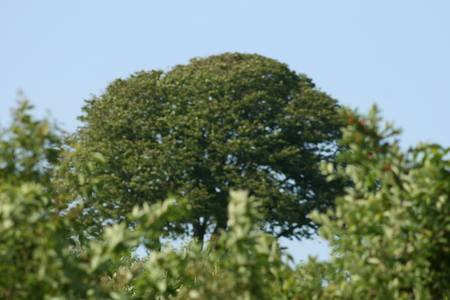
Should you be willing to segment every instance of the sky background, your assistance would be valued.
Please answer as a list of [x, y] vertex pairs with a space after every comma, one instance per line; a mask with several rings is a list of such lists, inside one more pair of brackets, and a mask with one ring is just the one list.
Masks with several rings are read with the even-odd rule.
[[[0, 0], [0, 124], [7, 125], [10, 120], [10, 108], [16, 106], [17, 90], [22, 89], [25, 95], [36, 107], [34, 114], [39, 117], [45, 116], [47, 109], [65, 131], [73, 132], [80, 124], [77, 120], [85, 100], [102, 93], [110, 82], [118, 78], [125, 78], [136, 71], [158, 69], [167, 70], [178, 64], [187, 64], [190, 59], [229, 52], [256, 53], [288, 64], [291, 69], [309, 76], [321, 90], [336, 98], [340, 103], [365, 113], [375, 102], [382, 111], [383, 118], [404, 129], [400, 144], [405, 148], [420, 142], [433, 142], [450, 148], [449, 122], [450, 102], [450, 1], [335, 1], [286, 1], [205, 1], [111, 1], [46, 1]], [[317, 238], [313, 241], [301, 242], [282, 241], [296, 260], [306, 259], [309, 253], [325, 260], [328, 255], [328, 246]]]

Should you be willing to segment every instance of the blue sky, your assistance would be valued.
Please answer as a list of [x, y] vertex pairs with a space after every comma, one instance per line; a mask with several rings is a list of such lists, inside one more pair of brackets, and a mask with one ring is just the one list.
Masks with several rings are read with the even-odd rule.
[[[48, 109], [64, 130], [73, 131], [81, 124], [75, 118], [80, 115], [84, 100], [99, 94], [116, 78], [124, 78], [137, 71], [156, 69], [167, 70], [175, 65], [188, 63], [189, 59], [227, 52], [257, 53], [287, 63], [291, 69], [308, 75], [322, 91], [326, 92], [346, 105], [364, 112], [375, 102], [381, 109], [383, 117], [404, 129], [401, 139], [404, 147], [427, 141], [450, 147], [449, 123], [450, 101], [450, 1], [334, 1], [234, 1], [103, 1], [46, 1], [2, 0], [0, 6], [0, 124], [8, 124], [10, 107], [14, 107], [18, 89], [22, 89], [36, 107], [35, 114], [41, 118]], [[288, 243], [290, 252], [298, 259], [305, 259], [307, 254], [318, 254], [320, 258], [327, 258], [327, 246], [317, 241]]]

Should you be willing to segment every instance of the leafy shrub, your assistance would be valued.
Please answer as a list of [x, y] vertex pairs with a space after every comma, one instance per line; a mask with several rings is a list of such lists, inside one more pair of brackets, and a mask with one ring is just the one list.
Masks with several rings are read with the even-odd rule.
[[[66, 202], [77, 196], [66, 192], [63, 182], [51, 180], [51, 166], [62, 153], [57, 133], [46, 121], [34, 121], [27, 111], [32, 107], [25, 101], [15, 112], [15, 120], [10, 128], [0, 133], [0, 298], [11, 299], [380, 299], [449, 299], [450, 239], [450, 173], [449, 150], [436, 145], [421, 145], [404, 153], [394, 138], [400, 132], [389, 125], [381, 129], [376, 108], [364, 119], [357, 112], [343, 111], [349, 123], [343, 131], [342, 143], [350, 149], [341, 155], [340, 164], [323, 164], [323, 172], [332, 180], [339, 178], [350, 183], [345, 195], [336, 199], [336, 208], [324, 214], [312, 212], [311, 217], [321, 224], [320, 235], [329, 240], [333, 250], [331, 261], [318, 263], [313, 259], [292, 269], [280, 253], [276, 239], [263, 231], [264, 212], [259, 201], [244, 191], [232, 192], [228, 208], [228, 230], [221, 233], [217, 241], [204, 245], [193, 240], [178, 251], [168, 245], [160, 246], [159, 236], [165, 232], [164, 226], [182, 210], [190, 210], [188, 202], [171, 199], [149, 206], [135, 207], [124, 222], [101, 228], [100, 238], [92, 239], [82, 205], [70, 208]], [[149, 250], [149, 256], [140, 260], [132, 253], [141, 242]], [[101, 165], [87, 162], [82, 172], [88, 172]], [[68, 174], [67, 180], [77, 179], [83, 185], [83, 176]], [[99, 154], [92, 154], [92, 161], [103, 161]], [[130, 221], [136, 225], [131, 230]], [[96, 192], [86, 189], [86, 193]]]
[[330, 262], [331, 268], [337, 271], [328, 273], [328, 285], [324, 290], [323, 299], [446, 299], [450, 292], [450, 201], [450, 165], [448, 154], [450, 149], [444, 149], [437, 145], [421, 145], [405, 153], [401, 150], [395, 136], [400, 132], [390, 124], [381, 129], [379, 125], [380, 119], [376, 106], [365, 119], [354, 112], [346, 112], [349, 125], [343, 131], [343, 142], [351, 149], [341, 155], [341, 160], [346, 163], [335, 168], [332, 164], [325, 164], [324, 169], [330, 180], [339, 177], [352, 182], [353, 187], [346, 190], [346, 196], [336, 198], [336, 209], [324, 214], [313, 214], [313, 219], [322, 224], [320, 231], [322, 236], [330, 241], [330, 245], [334, 248], [334, 256]]

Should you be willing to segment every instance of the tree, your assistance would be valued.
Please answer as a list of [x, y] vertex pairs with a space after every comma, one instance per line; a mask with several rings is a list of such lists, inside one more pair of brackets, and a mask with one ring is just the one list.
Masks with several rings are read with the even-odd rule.
[[107, 167], [87, 177], [100, 180], [102, 187], [88, 199], [89, 217], [101, 221], [122, 220], [134, 205], [162, 201], [168, 194], [190, 201], [191, 213], [168, 230], [172, 232], [180, 227], [191, 228], [193, 236], [202, 241], [207, 232], [217, 233], [227, 227], [227, 202], [230, 189], [248, 189], [261, 201], [266, 212], [266, 229], [273, 235], [298, 238], [310, 236], [317, 226], [307, 216], [313, 210], [324, 211], [333, 204], [334, 196], [340, 192], [341, 183], [327, 183], [318, 168], [321, 161], [332, 161], [339, 148], [335, 140], [340, 136], [341, 119], [336, 113], [337, 101], [317, 89], [310, 79], [289, 69], [286, 65], [260, 55], [226, 53], [218, 56], [192, 59], [188, 65], [179, 65], [167, 72], [159, 71], [139, 72], [124, 80], [119, 78], [109, 85], [103, 95], [91, 98], [83, 108], [84, 115], [79, 118], [84, 124], [69, 140], [70, 145], [78, 144], [77, 158], [81, 160], [97, 151], [105, 157]]
[[73, 254], [74, 244], [72, 238], [74, 233], [71, 215], [64, 215], [63, 211], [67, 212], [63, 195], [52, 194], [54, 190], [51, 180], [51, 171], [47, 168], [58, 160], [60, 140], [56, 130], [46, 121], [35, 121], [28, 112], [33, 107], [25, 101], [14, 111], [14, 120], [9, 128], [0, 129], [0, 294], [1, 299], [101, 299], [109, 293], [100, 286], [98, 265], [91, 268], [84, 259]]
[[[265, 213], [261, 208], [264, 202], [244, 191], [232, 192], [228, 206], [228, 231], [221, 234], [217, 241], [220, 247], [204, 247], [192, 241], [179, 251], [168, 246], [160, 252], [157, 241], [165, 224], [177, 210], [177, 201], [170, 199], [153, 204], [136, 205], [125, 218], [129, 221], [104, 227], [99, 239], [91, 239], [80, 252], [76, 240], [79, 208], [67, 206], [65, 201], [75, 196], [63, 194], [58, 189], [61, 183], [53, 180], [51, 164], [55, 163], [60, 155], [68, 155], [61, 151], [59, 137], [48, 121], [36, 121], [27, 113], [31, 106], [25, 101], [16, 111], [11, 127], [0, 131], [0, 254], [0, 298], [9, 299], [289, 299], [449, 299], [450, 242], [450, 150], [437, 145], [421, 145], [406, 152], [402, 151], [394, 137], [399, 131], [390, 125], [380, 128], [377, 110], [365, 117], [350, 111], [343, 112], [348, 121], [341, 142], [350, 148], [340, 154], [344, 164], [322, 163], [322, 171], [329, 175], [328, 180], [342, 178], [353, 183], [344, 196], [336, 198], [336, 207], [324, 213], [312, 213], [312, 219], [321, 223], [320, 234], [330, 241], [335, 253], [330, 261], [319, 263], [312, 259], [294, 270], [284, 262], [275, 238], [263, 232]], [[149, 251], [149, 257], [140, 261], [130, 254], [142, 240]], [[96, 173], [93, 163], [76, 176], [81, 184], [87, 180], [82, 174]], [[178, 203], [184, 210], [195, 209], [190, 203]], [[72, 172], [63, 180], [72, 181]], [[135, 223], [135, 228], [129, 228], [128, 223]], [[88, 198], [86, 189], [81, 192]]]
[[449, 299], [450, 295], [450, 200], [450, 165], [449, 156], [450, 150], [434, 144], [429, 145], [423, 144], [403, 152], [395, 136], [401, 131], [388, 124], [383, 128], [380, 124], [379, 111], [375, 107], [365, 118], [356, 112], [346, 111], [348, 126], [344, 129], [342, 142], [352, 149], [341, 154], [347, 166], [337, 166], [330, 163], [323, 168], [329, 175], [329, 181], [339, 177], [353, 182], [353, 187], [347, 189], [344, 196], [336, 198], [336, 209], [331, 209], [325, 214], [313, 214], [312, 218], [322, 224], [319, 233], [329, 241], [335, 253], [329, 262], [322, 264], [313, 263], [308, 267], [313, 270], [320, 266], [327, 266], [327, 277], [328, 285], [319, 290], [303, 289], [304, 299]]
[[[124, 222], [103, 227], [101, 238], [91, 240], [79, 251], [76, 240], [79, 208], [66, 206], [66, 200], [74, 195], [65, 195], [54, 188], [60, 184], [51, 180], [53, 168], [48, 168], [56, 162], [60, 155], [66, 155], [60, 148], [60, 140], [57, 130], [46, 121], [34, 120], [28, 111], [33, 107], [25, 100], [15, 111], [12, 126], [0, 130], [0, 269], [0, 299], [209, 299], [271, 299], [289, 292], [282, 283], [283, 276], [291, 274], [289, 267], [282, 263], [276, 239], [259, 230], [262, 214], [258, 207], [262, 204], [242, 191], [233, 194], [229, 204], [230, 228], [218, 241], [222, 246], [218, 251], [202, 248], [195, 242], [178, 251], [167, 248], [160, 252], [156, 242], [162, 231], [162, 226], [171, 216], [171, 212], [175, 207], [173, 198], [150, 206], [145, 203], [142, 208], [136, 207], [126, 218], [137, 224], [132, 230]], [[140, 261], [130, 254], [141, 241], [145, 241], [145, 245], [151, 253], [149, 258]], [[64, 180], [72, 180], [70, 176]]]

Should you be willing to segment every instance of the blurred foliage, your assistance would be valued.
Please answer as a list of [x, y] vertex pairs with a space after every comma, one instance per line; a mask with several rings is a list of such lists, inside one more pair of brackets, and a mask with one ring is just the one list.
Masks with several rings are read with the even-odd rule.
[[322, 299], [448, 299], [450, 292], [450, 201], [450, 163], [448, 154], [450, 150], [434, 144], [428, 145], [422, 144], [403, 153], [396, 138], [400, 131], [391, 124], [381, 127], [378, 109], [375, 106], [365, 118], [352, 111], [345, 112], [349, 125], [343, 129], [343, 142], [351, 149], [342, 154], [340, 159], [345, 162], [345, 166], [324, 164], [323, 169], [329, 176], [329, 181], [339, 177], [353, 182], [352, 188], [347, 188], [345, 196], [336, 198], [336, 209], [324, 214], [313, 213], [312, 218], [321, 224], [320, 235], [329, 240], [334, 253], [330, 263], [332, 270], [327, 279], [329, 283], [323, 291]]
[[[348, 110], [342, 112], [349, 124], [343, 130], [342, 144], [350, 150], [341, 153], [340, 163], [324, 163], [321, 168], [330, 180], [351, 181], [345, 195], [336, 199], [336, 207], [325, 213], [311, 212], [312, 218], [321, 224], [320, 234], [331, 242], [334, 253], [328, 262], [318, 262], [312, 258], [307, 262], [291, 267], [289, 255], [283, 255], [279, 249], [277, 239], [264, 231], [265, 210], [264, 202], [242, 190], [232, 192], [229, 197], [227, 230], [222, 230], [216, 242], [203, 244], [194, 240], [178, 250], [160, 244], [159, 237], [166, 232], [166, 222], [176, 222], [176, 212], [193, 209], [188, 201], [172, 198], [149, 205], [135, 206], [124, 222], [102, 226], [99, 238], [91, 239], [82, 201], [76, 206], [68, 205], [77, 195], [65, 194], [59, 177], [53, 178], [53, 173], [61, 171], [53, 165], [61, 155], [71, 157], [70, 151], [63, 150], [57, 132], [47, 121], [34, 121], [27, 111], [32, 107], [25, 101], [16, 109], [12, 126], [2, 130], [0, 138], [0, 299], [256, 299], [449, 299], [450, 289], [449, 267], [450, 205], [448, 199], [450, 192], [450, 171], [449, 150], [436, 145], [421, 145], [406, 152], [401, 151], [395, 136], [400, 132], [390, 124], [382, 127], [376, 107], [365, 117]], [[91, 167], [85, 161], [82, 174], [87, 174], [102, 166], [103, 157], [92, 152]], [[150, 255], [139, 259], [132, 253], [142, 243]], [[87, 195], [101, 189], [101, 184], [79, 191]], [[67, 180], [86, 180], [75, 172], [68, 172]]]
[[310, 79], [289, 69], [285, 64], [254, 54], [225, 53], [217, 56], [192, 59], [188, 65], [179, 65], [167, 72], [157, 71], [139, 72], [126, 79], [118, 79], [109, 85], [103, 95], [91, 98], [83, 109], [84, 115], [79, 118], [85, 124], [67, 141], [75, 150], [76, 159], [68, 159], [62, 177], [67, 177], [67, 171], [79, 174], [94, 153], [101, 153], [105, 160], [105, 167], [96, 169], [83, 177], [82, 186], [78, 180], [67, 181], [74, 192], [100, 183], [102, 188], [88, 195], [83, 195], [83, 200], [90, 203], [85, 208], [91, 221], [123, 220], [135, 205], [156, 203], [170, 196], [187, 199], [192, 209], [178, 221], [166, 224], [168, 235], [177, 235], [184, 232], [200, 240], [204, 240], [204, 236], [227, 228], [227, 210], [229, 189], [247, 189], [262, 202], [262, 206], [267, 212], [264, 216], [268, 231], [274, 235], [295, 238], [309, 237], [317, 227], [307, 215], [312, 210], [324, 211], [332, 206], [334, 197], [343, 190], [340, 182], [327, 183], [320, 171], [321, 161], [332, 161], [339, 148], [336, 142], [343, 119], [336, 113], [337, 101], [317, 89]]
[[58, 135], [47, 121], [36, 121], [27, 113], [31, 106], [27, 101], [23, 101], [14, 113], [14, 120], [9, 129], [2, 129], [0, 136], [0, 299], [104, 299], [108, 294], [98, 286], [99, 281], [96, 268], [89, 264], [89, 259], [71, 254], [74, 244], [71, 236], [71, 216], [62, 214], [67, 205], [60, 201], [58, 195], [52, 193], [51, 175], [47, 167], [58, 159], [60, 153]]
[[[240, 191], [232, 195], [229, 208], [229, 231], [224, 231], [212, 248], [193, 242], [177, 252], [166, 245], [160, 252], [159, 236], [164, 233], [164, 224], [172, 218], [177, 205], [184, 204], [171, 199], [151, 205], [136, 206], [127, 217], [128, 221], [103, 227], [101, 237], [80, 243], [80, 238], [89, 227], [83, 228], [79, 218], [84, 219], [82, 203], [74, 207], [67, 206], [67, 200], [75, 196], [61, 194], [60, 183], [51, 180], [52, 172], [59, 169], [50, 166], [61, 155], [71, 155], [61, 149], [60, 141], [47, 121], [34, 121], [27, 111], [32, 108], [25, 100], [16, 111], [12, 126], [2, 131], [0, 139], [1, 143], [0, 221], [0, 298], [9, 299], [222, 299], [267, 299], [287, 293], [282, 284], [284, 272], [290, 273], [290, 269], [282, 262], [275, 238], [269, 236], [260, 229], [263, 216], [260, 209], [261, 203], [248, 196], [248, 192]], [[150, 253], [149, 258], [139, 259], [132, 255], [136, 248], [142, 242]], [[137, 225], [132, 229], [128, 226], [130, 221]], [[101, 160], [101, 156], [93, 155], [93, 160]]]

